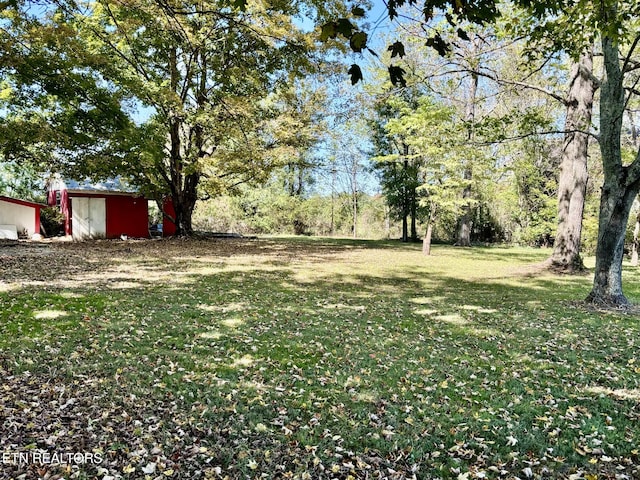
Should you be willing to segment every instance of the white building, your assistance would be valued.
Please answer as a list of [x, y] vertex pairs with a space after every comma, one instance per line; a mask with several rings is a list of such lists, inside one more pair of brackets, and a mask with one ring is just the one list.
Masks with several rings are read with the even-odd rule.
[[16, 199], [4, 196], [0, 196], [0, 239], [17, 239], [19, 235], [24, 233], [30, 238], [40, 233], [40, 215], [41, 209], [47, 207], [45, 205], [33, 202]]

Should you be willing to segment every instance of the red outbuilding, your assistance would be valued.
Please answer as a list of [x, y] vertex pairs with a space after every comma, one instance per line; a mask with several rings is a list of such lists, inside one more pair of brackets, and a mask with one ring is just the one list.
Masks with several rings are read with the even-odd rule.
[[[126, 237], [131, 238], [150, 238], [149, 217], [149, 199], [139, 193], [125, 190], [128, 186], [117, 179], [101, 183], [79, 182], [73, 181], [65, 182], [57, 176], [48, 181], [48, 204], [59, 208], [64, 217], [64, 230], [66, 235], [72, 236], [74, 240], [80, 240], [104, 238], [111, 239]], [[175, 227], [168, 217], [163, 217], [164, 224], [163, 236], [175, 235]], [[173, 205], [171, 199], [161, 202], [169, 215], [173, 215]]]
[[60, 179], [50, 182], [48, 194], [48, 205], [59, 207], [65, 219], [64, 231], [66, 235], [72, 236], [74, 240], [80, 240], [104, 238], [120, 238], [124, 236], [135, 238], [149, 238], [148, 200], [142, 195], [138, 193], [96, 188], [68, 188]]

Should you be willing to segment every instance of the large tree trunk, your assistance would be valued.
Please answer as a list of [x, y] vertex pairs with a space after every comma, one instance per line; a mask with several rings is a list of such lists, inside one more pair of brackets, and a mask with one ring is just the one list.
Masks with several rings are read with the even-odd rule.
[[591, 122], [593, 99], [597, 86], [593, 78], [593, 62], [592, 51], [583, 53], [578, 62], [573, 65], [567, 100], [567, 110], [565, 124], [565, 132], [562, 154], [558, 193], [558, 224], [553, 251], [550, 261], [553, 268], [569, 272], [583, 271], [584, 267], [580, 252], [581, 233], [584, 207], [588, 177], [587, 165], [589, 136], [588, 132]]
[[629, 166], [622, 166], [621, 141], [622, 121], [625, 104], [625, 98], [623, 86], [623, 77], [618, 56], [618, 44], [605, 35], [602, 40], [605, 74], [601, 89], [600, 112], [600, 145], [602, 156], [604, 178], [600, 206], [598, 239], [596, 250], [596, 264], [593, 287], [586, 301], [613, 306], [623, 306], [629, 303], [622, 291], [622, 268], [625, 234], [632, 204], [640, 188], [640, 154]]
[[197, 186], [200, 180], [200, 174], [193, 173], [184, 177], [180, 176], [174, 177], [179, 181], [171, 185], [173, 207], [175, 215], [173, 221], [176, 228], [176, 236], [191, 236], [194, 232], [192, 222], [193, 213], [197, 200]]
[[[402, 242], [408, 242], [408, 217], [406, 213], [406, 209], [404, 205], [403, 204], [402, 225]], [[406, 202], [406, 199], [403, 199], [403, 202]]]
[[184, 187], [182, 149], [181, 128], [182, 124], [179, 118], [170, 118], [169, 133], [170, 149], [169, 166], [168, 170], [170, 175], [166, 180], [169, 184], [174, 211], [174, 215], [173, 222], [176, 229], [175, 234], [179, 236], [190, 235], [192, 232], [190, 209], [188, 203], [188, 197], [184, 191]]
[[612, 306], [625, 305], [629, 303], [623, 293], [622, 286], [622, 265], [624, 253], [624, 243], [629, 215], [634, 199], [638, 192], [638, 188], [626, 188], [619, 185], [613, 187], [606, 182], [602, 192], [600, 211], [598, 241], [596, 251], [596, 264], [593, 288], [587, 299], [590, 302]]
[[[175, 215], [174, 222], [177, 236], [189, 236], [193, 234], [192, 218], [197, 199], [197, 189], [202, 175], [198, 172], [185, 173], [185, 156], [190, 147], [184, 133], [185, 128], [183, 116], [176, 112], [169, 119], [169, 175], [164, 179], [169, 183]], [[172, 90], [177, 93], [179, 86], [179, 75], [176, 48], [170, 50], [170, 79]], [[195, 124], [191, 131], [194, 137], [193, 142], [197, 152], [197, 158], [203, 157], [206, 153], [204, 149], [204, 133], [201, 125]], [[204, 93], [206, 85], [206, 79], [203, 72], [197, 100], [200, 105], [207, 101]], [[206, 65], [206, 59], [203, 52], [201, 60], [202, 65]]]

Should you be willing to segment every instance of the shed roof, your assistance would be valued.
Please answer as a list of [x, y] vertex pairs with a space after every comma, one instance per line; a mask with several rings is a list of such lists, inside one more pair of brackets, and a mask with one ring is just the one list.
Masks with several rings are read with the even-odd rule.
[[137, 189], [129, 184], [128, 182], [121, 177], [115, 177], [99, 182], [94, 182], [87, 178], [83, 180], [68, 179], [64, 181], [66, 188], [70, 191], [78, 190], [96, 191], [127, 193], [135, 193]]
[[1, 195], [0, 196], [0, 201], [4, 201], [15, 204], [31, 207], [36, 208], [40, 208], [47, 207], [47, 205], [42, 203], [34, 202], [26, 200], [18, 199]]
[[117, 196], [140, 197], [144, 197], [144, 195], [137, 192], [133, 192], [113, 190], [87, 189], [81, 188], [71, 188], [66, 190], [69, 196]]

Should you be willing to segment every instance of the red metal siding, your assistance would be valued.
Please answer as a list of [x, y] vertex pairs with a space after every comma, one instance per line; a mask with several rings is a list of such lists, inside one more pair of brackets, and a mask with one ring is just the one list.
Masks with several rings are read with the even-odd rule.
[[[60, 191], [60, 208], [64, 218], [65, 235], [70, 236], [72, 235], [72, 223], [71, 225], [72, 218], [71, 201], [69, 197], [66, 189]], [[54, 202], [56, 201], [54, 198]]]
[[148, 219], [148, 201], [143, 197], [134, 197], [128, 196], [106, 195], [106, 232], [107, 238], [120, 238], [121, 234], [136, 238], [149, 238]]
[[[122, 234], [134, 238], [149, 238], [148, 211], [148, 200], [142, 196], [113, 192], [102, 192], [93, 190], [81, 191], [69, 191], [64, 189], [60, 191], [60, 207], [65, 219], [65, 235], [72, 235], [72, 224], [71, 197], [104, 198], [106, 212], [105, 226], [107, 238], [120, 238]], [[56, 204], [56, 191], [52, 190], [49, 193], [48, 200], [51, 206]]]
[[40, 234], [41, 226], [41, 219], [40, 221], [41, 213], [41, 208], [42, 207], [38, 206], [35, 209], [35, 234]]

